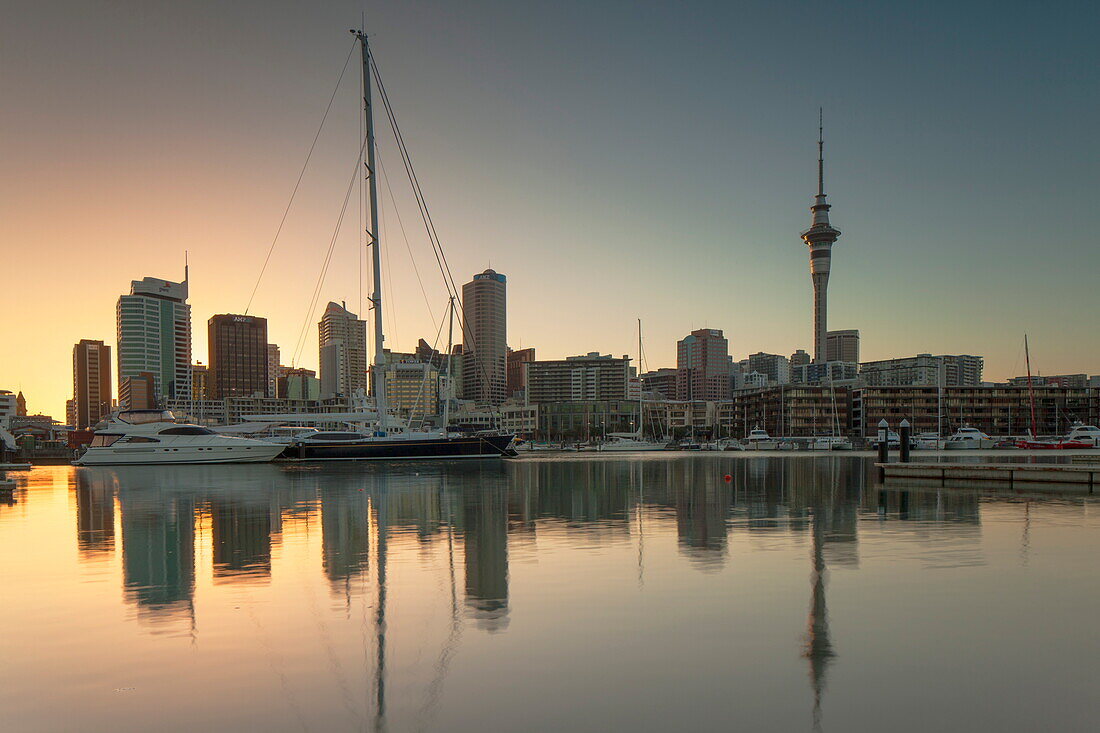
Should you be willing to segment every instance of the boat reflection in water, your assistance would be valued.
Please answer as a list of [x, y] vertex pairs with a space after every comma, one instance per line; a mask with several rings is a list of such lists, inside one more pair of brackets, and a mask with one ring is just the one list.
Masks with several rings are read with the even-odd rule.
[[444, 639], [430, 655], [437, 659], [423, 694], [422, 715], [432, 716], [467, 624], [486, 633], [506, 633], [510, 624], [509, 551], [528, 560], [550, 545], [600, 549], [636, 543], [639, 589], [645, 584], [646, 563], [659, 558], [653, 544], [671, 534], [688, 564], [710, 576], [728, 567], [731, 536], [804, 535], [810, 601], [801, 654], [809, 661], [813, 721], [821, 723], [826, 673], [840, 656], [829, 633], [826, 593], [828, 567], [859, 567], [859, 521], [922, 521], [923, 541], [935, 541], [936, 526], [952, 525], [952, 562], [963, 566], [980, 562], [978, 495], [965, 492], [883, 492], [868, 481], [869, 462], [845, 457], [792, 458], [660, 457], [629, 460], [598, 457], [501, 463], [430, 462], [407, 466], [280, 466], [84, 468], [72, 473], [77, 515], [77, 547], [82, 561], [99, 562], [117, 552], [121, 534], [122, 595], [144, 625], [159, 633], [182, 633], [197, 637], [204, 624], [195, 603], [196, 577], [209, 577], [214, 586], [266, 587], [285, 556], [284, 524], [309, 537], [320, 533], [318, 567], [332, 594], [350, 610], [360, 607], [371, 630], [373, 655], [361, 672], [372, 679], [371, 717], [377, 726], [385, 725], [390, 623], [403, 623], [409, 612], [392, 617], [392, 606], [405, 600], [393, 593], [392, 544], [397, 540], [398, 578], [409, 568], [410, 552], [443, 564], [436, 597], [445, 605]]

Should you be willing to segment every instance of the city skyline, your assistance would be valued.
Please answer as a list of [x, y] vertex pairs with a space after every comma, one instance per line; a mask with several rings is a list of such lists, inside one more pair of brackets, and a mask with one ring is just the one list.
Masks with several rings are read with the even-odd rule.
[[[926, 353], [981, 353], [991, 382], [1022, 374], [1022, 335], [1030, 331], [1033, 368], [1044, 373], [1100, 372], [1088, 311], [1065, 307], [1070, 293], [1089, 291], [1092, 268], [1067, 266], [1091, 250], [1087, 181], [1098, 149], [1087, 128], [1098, 93], [1077, 83], [1064, 55], [1096, 53], [1073, 37], [1084, 27], [1019, 8], [1012, 18], [952, 10], [956, 31], [933, 26], [905, 62], [886, 57], [865, 32], [873, 23], [918, 23], [902, 12], [882, 10], [879, 18], [845, 5], [812, 23], [749, 7], [734, 27], [718, 6], [618, 17], [615, 3], [592, 8], [581, 27], [577, 5], [519, 18], [491, 2], [471, 5], [466, 19], [440, 3], [416, 3], [402, 9], [368, 5], [368, 25], [383, 74], [394, 75], [396, 104], [457, 278], [494, 266], [510, 277], [508, 345], [537, 347], [543, 360], [596, 351], [634, 353], [634, 318], [643, 318], [648, 369], [673, 366], [676, 340], [698, 328], [722, 328], [735, 356], [813, 350], [802, 231], [813, 174], [814, 114], [823, 105], [829, 116], [830, 199], [843, 213], [842, 265], [831, 281], [832, 324], [860, 330], [864, 361]], [[71, 347], [79, 339], [101, 339], [116, 350], [112, 304], [136, 276], [181, 280], [184, 252], [190, 250], [193, 320], [242, 311], [347, 48], [345, 28], [358, 24], [359, 3], [335, 4], [308, 12], [252, 13], [247, 5], [218, 12], [201, 3], [189, 8], [150, 7], [137, 15], [67, 6], [16, 12], [21, 38], [1, 30], [4, 66], [20, 71], [3, 82], [14, 113], [1, 123], [11, 175], [0, 185], [6, 211], [5, 255], [15, 275], [2, 298], [8, 314], [35, 300], [36, 319], [13, 323], [0, 353], [0, 387], [26, 394], [32, 411], [62, 416], [71, 385]], [[250, 313], [269, 319], [271, 343], [294, 345], [333, 219], [356, 131], [350, 72], [318, 151]], [[387, 347], [402, 352], [436, 331], [447, 302], [425, 245], [417, 241], [396, 173], [392, 179], [433, 312], [423, 303], [383, 186], [383, 234], [392, 275], [387, 295]], [[778, 59], [744, 34], [759, 30], [764, 44], [822, 23], [846, 42], [853, 20], [860, 36], [822, 58]], [[362, 314], [355, 225], [346, 223], [338, 242], [339, 267], [321, 291], [321, 302], [346, 300]], [[74, 68], [78, 44], [35, 44], [40, 38], [75, 32], [77, 24], [99, 43], [95, 66]], [[1005, 43], [982, 59], [955, 45], [956, 34], [982, 26]], [[1003, 100], [1024, 94], [1060, 111], [1038, 129], [1031, 104], [1005, 108]], [[659, 36], [667, 68], [637, 62]], [[651, 105], [652, 83], [660, 84], [662, 104], [652, 120], [636, 116]], [[163, 48], [154, 30], [168, 23], [186, 29]], [[43, 284], [79, 296], [81, 308], [43, 294]], [[195, 331], [191, 360], [208, 362], [202, 328]], [[936, 89], [937, 76], [949, 68], [963, 80], [950, 90]], [[490, 34], [476, 24], [491, 16], [512, 33]], [[414, 29], [432, 39], [426, 54], [409, 41]], [[383, 167], [400, 163], [381, 138]], [[1003, 216], [1009, 196], [1022, 215]], [[707, 26], [734, 31], [738, 45]], [[830, 79], [820, 86], [809, 59]], [[550, 58], [564, 64], [552, 72], [541, 67]], [[878, 58], [886, 68], [856, 68]], [[79, 123], [68, 113], [82, 101]]]

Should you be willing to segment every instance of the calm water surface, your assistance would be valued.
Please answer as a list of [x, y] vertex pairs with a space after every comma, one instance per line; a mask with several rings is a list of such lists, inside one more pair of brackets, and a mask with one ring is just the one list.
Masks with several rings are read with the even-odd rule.
[[19, 491], [0, 507], [0, 731], [378, 730], [509, 731], [831, 730], [850, 731], [1094, 730], [1100, 709], [1096, 687], [1100, 658], [1100, 510], [1091, 497], [1008, 498], [957, 491], [882, 491], [873, 484], [867, 460], [853, 457], [761, 458], [702, 455], [603, 460], [580, 457], [471, 464], [83, 468], [43, 467], [19, 476]]

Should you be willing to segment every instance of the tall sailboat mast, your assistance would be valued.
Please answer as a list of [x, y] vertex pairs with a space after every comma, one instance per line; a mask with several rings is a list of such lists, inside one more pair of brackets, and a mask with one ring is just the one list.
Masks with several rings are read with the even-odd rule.
[[1037, 435], [1037, 430], [1035, 408], [1035, 400], [1034, 389], [1030, 365], [1030, 359], [1027, 334], [1024, 335], [1025, 358], [1027, 371], [1027, 381], [1029, 397], [1031, 425], [1031, 434], [1033, 438]]
[[384, 433], [387, 428], [387, 412], [384, 344], [378, 197], [377, 186], [375, 140], [371, 87], [370, 53], [367, 35], [361, 30], [353, 30], [361, 46], [362, 57], [363, 103], [365, 119], [365, 175], [368, 185], [370, 215], [367, 225], [368, 244], [371, 248], [371, 257], [373, 273], [372, 293], [370, 300], [374, 313], [374, 347], [373, 364], [375, 368], [374, 391], [380, 431]]

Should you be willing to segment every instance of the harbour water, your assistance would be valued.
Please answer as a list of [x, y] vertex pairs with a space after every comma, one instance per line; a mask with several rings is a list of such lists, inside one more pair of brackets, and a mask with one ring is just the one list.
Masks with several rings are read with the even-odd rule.
[[18, 476], [19, 489], [0, 505], [0, 731], [378, 730], [505, 731], [833, 730], [838, 731], [1091, 730], [1100, 713], [1095, 684], [1100, 648], [1100, 507], [1091, 496], [998, 496], [975, 491], [882, 490], [869, 458], [650, 454], [643, 457], [572, 456], [503, 462], [87, 468], [41, 467]]

